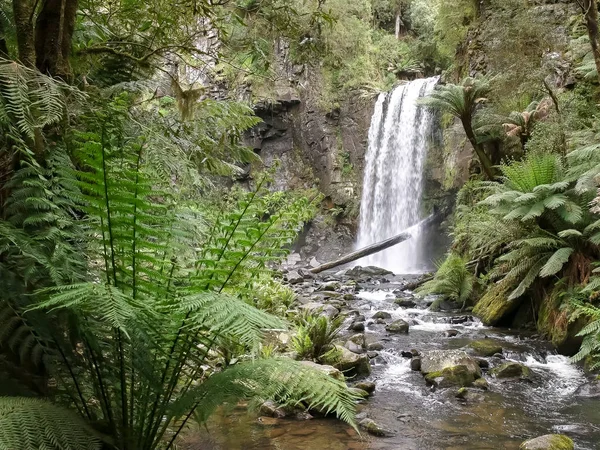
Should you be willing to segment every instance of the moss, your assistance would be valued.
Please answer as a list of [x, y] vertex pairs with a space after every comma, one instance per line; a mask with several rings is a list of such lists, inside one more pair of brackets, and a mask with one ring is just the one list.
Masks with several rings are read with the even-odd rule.
[[531, 372], [529, 368], [521, 364], [513, 362], [507, 362], [491, 370], [490, 374], [498, 378], [529, 378]]
[[569, 437], [559, 434], [549, 434], [523, 442], [520, 447], [520, 450], [574, 450], [574, 443]]
[[479, 356], [491, 356], [497, 353], [502, 353], [502, 346], [495, 341], [491, 339], [483, 339], [481, 340], [473, 341], [467, 346], [470, 348]]
[[426, 382], [431, 385], [442, 388], [453, 386], [467, 387], [472, 385], [478, 375], [472, 372], [464, 365], [455, 366], [444, 368], [443, 370], [429, 373], [425, 377]]
[[492, 286], [484, 295], [475, 306], [472, 313], [479, 317], [485, 325], [497, 325], [502, 319], [510, 314], [520, 305], [521, 299], [507, 300], [511, 285], [501, 282]]

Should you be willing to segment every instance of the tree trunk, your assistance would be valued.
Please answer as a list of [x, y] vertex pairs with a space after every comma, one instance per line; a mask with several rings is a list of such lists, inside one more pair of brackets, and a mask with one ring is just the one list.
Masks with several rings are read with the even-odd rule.
[[462, 124], [468, 139], [473, 147], [476, 154], [482, 167], [483, 171], [489, 180], [494, 180], [494, 171], [493, 164], [481, 145], [477, 141], [471, 123], [471, 118], [461, 118]]
[[[339, 266], [378, 252], [404, 241], [412, 237], [411, 233], [404, 231], [404, 232], [380, 242], [375, 243], [351, 253], [345, 255], [338, 259], [321, 265], [310, 270], [313, 273], [319, 273], [325, 270], [331, 269]], [[434, 213], [420, 222], [418, 226], [427, 226], [433, 223], [438, 217], [438, 213]]]
[[26, 66], [33, 68], [36, 60], [35, 49], [34, 30], [33, 25], [34, 5], [32, 0], [13, 0], [13, 11], [18, 49], [18, 56], [21, 63]]
[[37, 19], [35, 34], [36, 66], [40, 71], [66, 80], [71, 77], [71, 69], [69, 59], [71, 51], [71, 43], [74, 31], [78, 0], [45, 0]]
[[9, 54], [7, 45], [6, 41], [4, 37], [5, 36], [5, 32], [3, 24], [1, 20], [0, 21], [0, 57], [4, 58], [8, 58]]
[[594, 59], [597, 71], [598, 80], [600, 81], [600, 41], [598, 19], [598, 9], [596, 0], [583, 0], [581, 5], [583, 7], [586, 25]]

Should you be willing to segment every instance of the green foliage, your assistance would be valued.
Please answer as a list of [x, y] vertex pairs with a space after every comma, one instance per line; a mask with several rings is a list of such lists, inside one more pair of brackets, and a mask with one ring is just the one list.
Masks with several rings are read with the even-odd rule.
[[75, 450], [98, 450], [102, 448], [102, 443], [97, 434], [91, 427], [73, 413], [42, 400], [32, 398], [8, 397], [0, 397], [0, 449], [5, 450], [22, 449]]
[[283, 284], [277, 280], [269, 276], [260, 278], [253, 283], [252, 290], [254, 294], [253, 302], [256, 307], [262, 310], [279, 315], [284, 315], [298, 296], [291, 288]]
[[326, 352], [330, 350], [331, 346], [339, 331], [343, 322], [343, 317], [341, 316], [331, 319], [325, 316], [311, 312], [303, 312], [296, 320], [298, 324], [296, 334], [292, 339], [292, 346], [299, 358], [306, 359], [318, 359]]
[[446, 258], [443, 263], [439, 266], [433, 279], [427, 282], [417, 289], [417, 293], [426, 295], [429, 294], [435, 294], [443, 296], [443, 298], [451, 300], [463, 304], [463, 309], [472, 294], [475, 282], [475, 278], [466, 266], [466, 261], [458, 255], [450, 253]]
[[[262, 177], [252, 192], [233, 193], [218, 214], [198, 216], [198, 205], [181, 185], [175, 187], [169, 167], [157, 165], [155, 136], [139, 119], [130, 94], [119, 94], [104, 102], [90, 105], [77, 120], [77, 129], [67, 127], [64, 140], [69, 152], [47, 151], [42, 165], [32, 158], [26, 160], [4, 188], [9, 199], [1, 225], [0, 265], [3, 285], [0, 307], [1, 328], [7, 335], [0, 339], [0, 351], [12, 353], [23, 368], [50, 377], [54, 383], [53, 402], [77, 411], [88, 424], [107, 434], [116, 448], [173, 448], [177, 437], [195, 411], [203, 418], [219, 403], [272, 392], [282, 398], [309, 398], [313, 406], [334, 412], [351, 423], [354, 398], [345, 385], [314, 371], [298, 368], [295, 362], [283, 359], [251, 361], [261, 345], [264, 329], [285, 328], [285, 321], [255, 307], [255, 288], [273, 275], [271, 267], [284, 257], [303, 224], [316, 210], [308, 198], [268, 192], [269, 174]], [[205, 129], [196, 127], [200, 150], [220, 161], [253, 119], [236, 124], [231, 122], [250, 115], [246, 107], [233, 112], [225, 105], [217, 105], [205, 104]], [[45, 417], [36, 419], [37, 433], [52, 440], [56, 448], [67, 448], [60, 442], [67, 415], [32, 406], [31, 412]], [[78, 445], [77, 422], [72, 420], [73, 446]], [[208, 154], [216, 139], [229, 142]], [[239, 163], [240, 154], [233, 154], [230, 161]], [[20, 420], [32, 422], [24, 412]], [[168, 139], [180, 144], [172, 134]]]

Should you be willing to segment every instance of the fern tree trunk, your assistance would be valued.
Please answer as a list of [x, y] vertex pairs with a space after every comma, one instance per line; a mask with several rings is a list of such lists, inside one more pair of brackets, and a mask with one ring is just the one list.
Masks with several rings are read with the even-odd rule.
[[34, 4], [33, 0], [13, 0], [13, 11], [18, 49], [18, 56], [21, 63], [26, 66], [31, 68], [35, 67], [35, 46], [33, 22], [34, 10]]
[[461, 121], [465, 132], [469, 141], [473, 147], [481, 165], [483, 171], [488, 179], [491, 180], [493, 179], [495, 174], [492, 161], [486, 153], [481, 144], [478, 143], [473, 130], [472, 125], [472, 120], [470, 117], [468, 118], [461, 117]]
[[584, 11], [586, 25], [594, 59], [597, 71], [598, 79], [600, 83], [600, 42], [598, 18], [598, 9], [596, 0], [583, 0], [580, 4]]
[[69, 59], [71, 52], [71, 43], [74, 31], [78, 0], [45, 0], [37, 18], [35, 33], [36, 67], [42, 72], [67, 80], [71, 77], [71, 69]]

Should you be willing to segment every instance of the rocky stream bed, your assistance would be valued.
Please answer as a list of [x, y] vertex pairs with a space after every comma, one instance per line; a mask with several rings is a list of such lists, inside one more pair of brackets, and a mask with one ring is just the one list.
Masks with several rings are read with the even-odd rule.
[[[298, 293], [299, 308], [318, 309], [332, 317], [342, 313], [346, 318], [338, 341], [345, 357], [335, 365], [350, 375], [348, 384], [373, 392], [357, 409], [361, 435], [339, 421], [327, 418], [308, 419], [308, 415], [285, 417], [274, 409], [264, 408], [258, 418], [241, 407], [215, 417], [204, 430], [191, 434], [186, 445], [187, 449], [258, 450], [294, 450], [299, 449], [356, 450], [362, 449], [453, 450], [518, 449], [523, 441], [547, 434], [565, 434], [573, 440], [576, 449], [589, 450], [600, 449], [600, 382], [569, 361], [567, 357], [555, 353], [549, 343], [528, 332], [486, 327], [478, 319], [448, 303], [442, 302], [440, 310], [431, 311], [432, 298], [418, 298], [408, 289], [414, 281], [414, 276], [397, 276], [375, 268], [355, 268], [349, 270], [315, 276], [304, 270], [289, 270], [285, 278]], [[521, 448], [531, 449], [564, 449], [535, 441]]]

